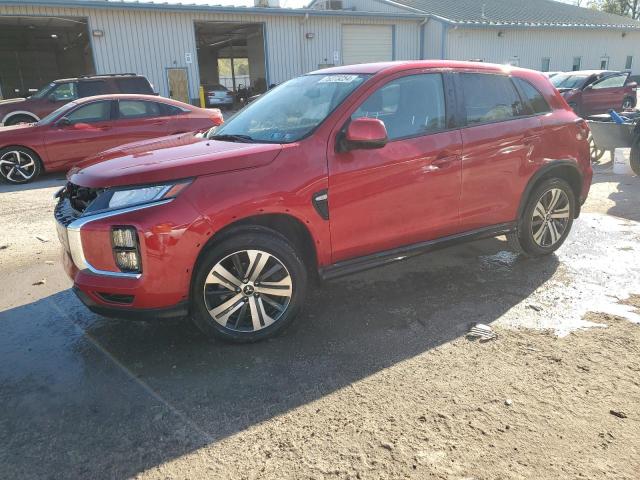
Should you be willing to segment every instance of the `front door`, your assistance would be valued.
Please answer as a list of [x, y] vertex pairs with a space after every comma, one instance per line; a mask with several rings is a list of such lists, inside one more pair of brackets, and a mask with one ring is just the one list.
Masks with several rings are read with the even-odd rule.
[[66, 114], [65, 118], [69, 120], [69, 124], [63, 124], [59, 121], [49, 127], [53, 130], [46, 135], [46, 148], [52, 169], [69, 167], [89, 156], [94, 155], [108, 148], [113, 144], [115, 137], [111, 120], [112, 100], [93, 102], [81, 105]]
[[459, 130], [450, 130], [445, 99], [445, 78], [439, 73], [399, 75], [378, 88], [351, 113], [350, 118], [369, 117], [381, 119], [387, 129], [389, 142], [381, 149], [337, 152], [331, 144], [328, 149], [330, 229], [334, 262], [382, 251], [452, 234], [458, 231], [458, 216], [461, 175], [461, 138]]
[[604, 77], [606, 78], [600, 80], [585, 88], [582, 93], [582, 116], [599, 113], [604, 113], [611, 109], [620, 110], [622, 106], [624, 94], [624, 85], [627, 79], [627, 74], [621, 74]]
[[167, 68], [167, 75], [169, 90], [169, 97], [176, 100], [189, 104], [190, 102], [188, 87], [188, 76], [186, 68]]

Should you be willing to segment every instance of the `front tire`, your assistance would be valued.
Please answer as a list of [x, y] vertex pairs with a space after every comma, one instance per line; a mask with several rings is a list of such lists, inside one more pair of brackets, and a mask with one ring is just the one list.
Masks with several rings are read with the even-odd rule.
[[626, 97], [623, 101], [622, 106], [622, 110], [634, 108], [636, 104], [636, 100], [632, 97]]
[[304, 263], [299, 254], [286, 239], [277, 233], [263, 227], [255, 227], [227, 237], [204, 252], [198, 263], [191, 291], [192, 318], [197, 327], [207, 336], [238, 343], [254, 342], [276, 335], [292, 322], [302, 309], [306, 292], [307, 273]]
[[523, 213], [518, 223], [517, 231], [508, 235], [509, 242], [516, 250], [533, 257], [551, 254], [563, 244], [569, 234], [576, 211], [576, 199], [573, 191], [567, 182], [558, 178], [552, 178], [543, 182], [533, 190], [528, 199]]
[[12, 184], [22, 184], [30, 182], [40, 174], [42, 170], [41, 158], [33, 151], [24, 147], [7, 147], [0, 150], [0, 176], [6, 182]]

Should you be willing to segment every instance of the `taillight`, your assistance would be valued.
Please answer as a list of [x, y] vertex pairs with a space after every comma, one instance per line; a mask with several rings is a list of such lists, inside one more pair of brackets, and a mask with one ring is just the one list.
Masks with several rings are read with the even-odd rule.
[[578, 131], [576, 135], [577, 140], [584, 140], [588, 139], [589, 134], [590, 130], [587, 123], [584, 119], [579, 119], [575, 122]]
[[111, 235], [114, 257], [116, 264], [121, 271], [126, 272], [141, 273], [141, 263], [139, 251], [139, 243], [136, 229], [131, 226], [112, 227]]

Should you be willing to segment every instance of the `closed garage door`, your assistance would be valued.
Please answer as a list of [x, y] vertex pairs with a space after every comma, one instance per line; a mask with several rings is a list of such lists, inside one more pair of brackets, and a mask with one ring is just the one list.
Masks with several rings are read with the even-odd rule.
[[343, 65], [384, 61], [391, 61], [393, 58], [393, 33], [391, 25], [343, 25], [342, 30], [342, 41]]

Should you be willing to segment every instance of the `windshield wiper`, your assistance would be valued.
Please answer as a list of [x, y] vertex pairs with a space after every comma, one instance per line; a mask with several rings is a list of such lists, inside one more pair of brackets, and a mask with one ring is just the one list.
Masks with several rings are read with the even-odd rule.
[[213, 135], [208, 137], [208, 139], [227, 141], [247, 143], [252, 143], [256, 141], [253, 138], [247, 135], [237, 134], [220, 134], [218, 135]]

